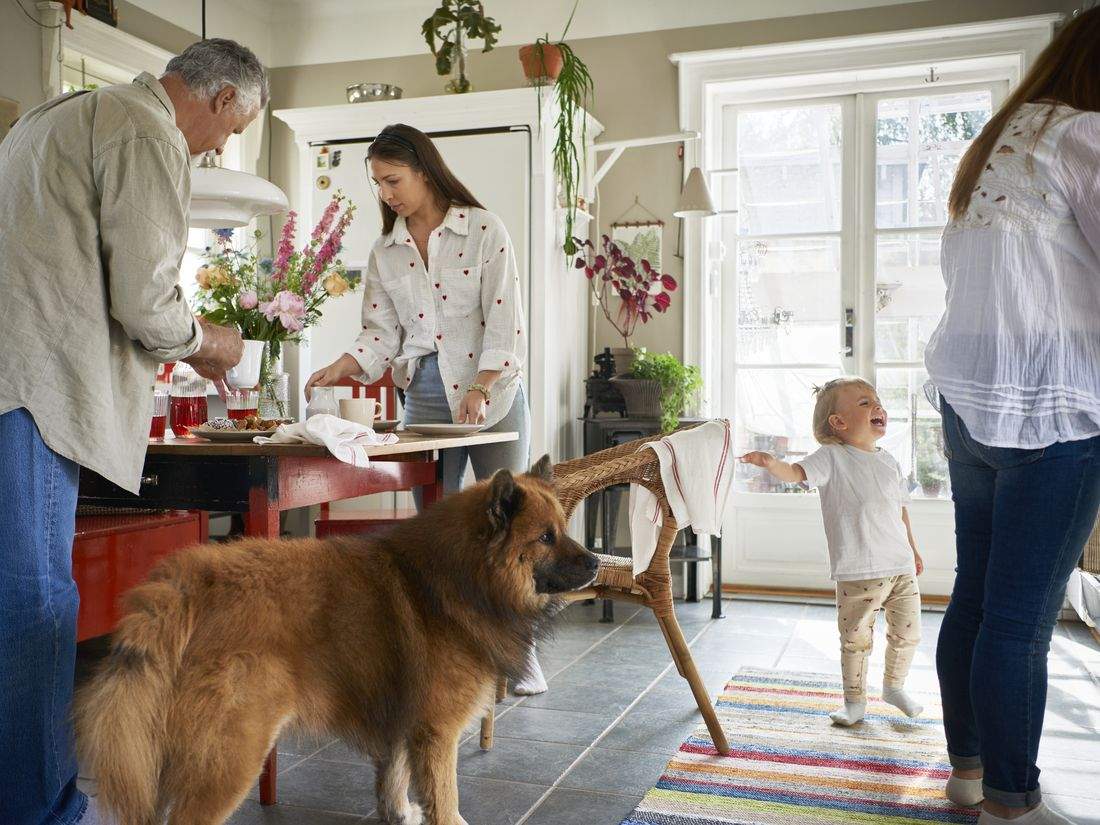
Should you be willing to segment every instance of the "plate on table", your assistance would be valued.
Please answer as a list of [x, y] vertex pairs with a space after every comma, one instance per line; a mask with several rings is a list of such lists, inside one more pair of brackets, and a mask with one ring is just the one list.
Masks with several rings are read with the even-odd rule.
[[373, 429], [377, 432], [385, 433], [393, 431], [402, 421], [394, 419], [396, 420], [375, 420], [373, 423]]
[[473, 434], [485, 429], [485, 424], [406, 424], [405, 430], [426, 436], [456, 436]]
[[251, 442], [255, 436], [271, 436], [278, 427], [262, 430], [255, 429], [243, 430], [236, 430], [208, 428], [204, 425], [190, 428], [190, 434], [200, 438], [216, 442], [238, 443]]

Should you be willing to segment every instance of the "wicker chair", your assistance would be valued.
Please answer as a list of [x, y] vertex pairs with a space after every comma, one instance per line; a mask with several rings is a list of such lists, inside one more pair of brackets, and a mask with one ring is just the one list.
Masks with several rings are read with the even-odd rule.
[[[713, 706], [697, 670], [674, 611], [669, 555], [674, 540], [679, 529], [668, 504], [661, 478], [659, 458], [653, 450], [639, 450], [641, 444], [658, 439], [659, 435], [625, 443], [588, 456], [556, 465], [554, 471], [557, 493], [568, 518], [585, 498], [613, 485], [632, 483], [647, 487], [657, 498], [663, 514], [663, 523], [654, 555], [647, 570], [635, 577], [631, 558], [598, 554], [600, 564], [596, 579], [590, 587], [568, 594], [569, 602], [593, 598], [623, 600], [643, 605], [654, 611], [679, 673], [687, 680], [717, 750], [723, 754], [729, 753], [729, 747]], [[494, 714], [491, 710], [482, 720], [481, 747], [488, 750], [492, 744]], [[497, 699], [503, 698], [505, 686], [499, 685]]]

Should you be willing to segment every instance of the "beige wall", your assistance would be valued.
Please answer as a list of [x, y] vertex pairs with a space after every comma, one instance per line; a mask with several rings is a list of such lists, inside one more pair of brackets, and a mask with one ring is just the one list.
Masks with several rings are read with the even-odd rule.
[[[940, 25], [1051, 12], [1071, 13], [1075, 3], [1069, 0], [931, 0], [899, 6], [800, 17], [581, 40], [572, 44], [592, 72], [597, 93], [592, 112], [607, 127], [602, 139], [621, 139], [679, 131], [677, 69], [666, 58], [672, 52], [739, 46]], [[441, 94], [444, 79], [435, 75], [429, 54], [410, 57], [274, 69], [273, 74], [273, 107], [280, 108], [344, 103], [344, 88], [351, 83], [369, 81], [394, 83], [404, 88], [405, 98]], [[630, 149], [619, 160], [600, 188], [602, 229], [631, 206], [635, 197], [666, 221], [664, 242], [666, 269], [680, 279], [682, 262], [676, 255], [679, 221], [672, 217], [682, 177], [675, 145]], [[509, 47], [471, 56], [470, 74], [477, 90], [495, 90], [523, 84], [516, 48]], [[682, 354], [683, 314], [678, 294], [669, 313], [638, 329], [635, 344]], [[296, 179], [294, 151], [288, 128], [276, 120], [272, 130], [272, 172], [274, 181], [289, 190]], [[617, 344], [614, 332], [602, 317], [597, 320], [596, 349]]]

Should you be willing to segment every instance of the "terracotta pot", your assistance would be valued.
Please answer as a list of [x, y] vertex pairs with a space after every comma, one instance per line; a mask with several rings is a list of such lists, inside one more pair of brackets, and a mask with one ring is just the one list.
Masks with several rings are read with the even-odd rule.
[[556, 80], [563, 66], [563, 59], [561, 51], [555, 44], [544, 44], [536, 45], [532, 44], [521, 47], [519, 55], [525, 74], [529, 81], [543, 78], [551, 81]]

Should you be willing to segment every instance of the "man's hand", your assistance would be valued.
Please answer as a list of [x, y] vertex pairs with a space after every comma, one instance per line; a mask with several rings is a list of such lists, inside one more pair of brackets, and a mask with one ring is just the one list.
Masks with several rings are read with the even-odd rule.
[[226, 371], [238, 364], [243, 355], [243, 339], [236, 329], [213, 324], [200, 317], [196, 317], [203, 330], [203, 340], [199, 350], [189, 357], [182, 360], [192, 366], [199, 375], [213, 381], [224, 379]]

